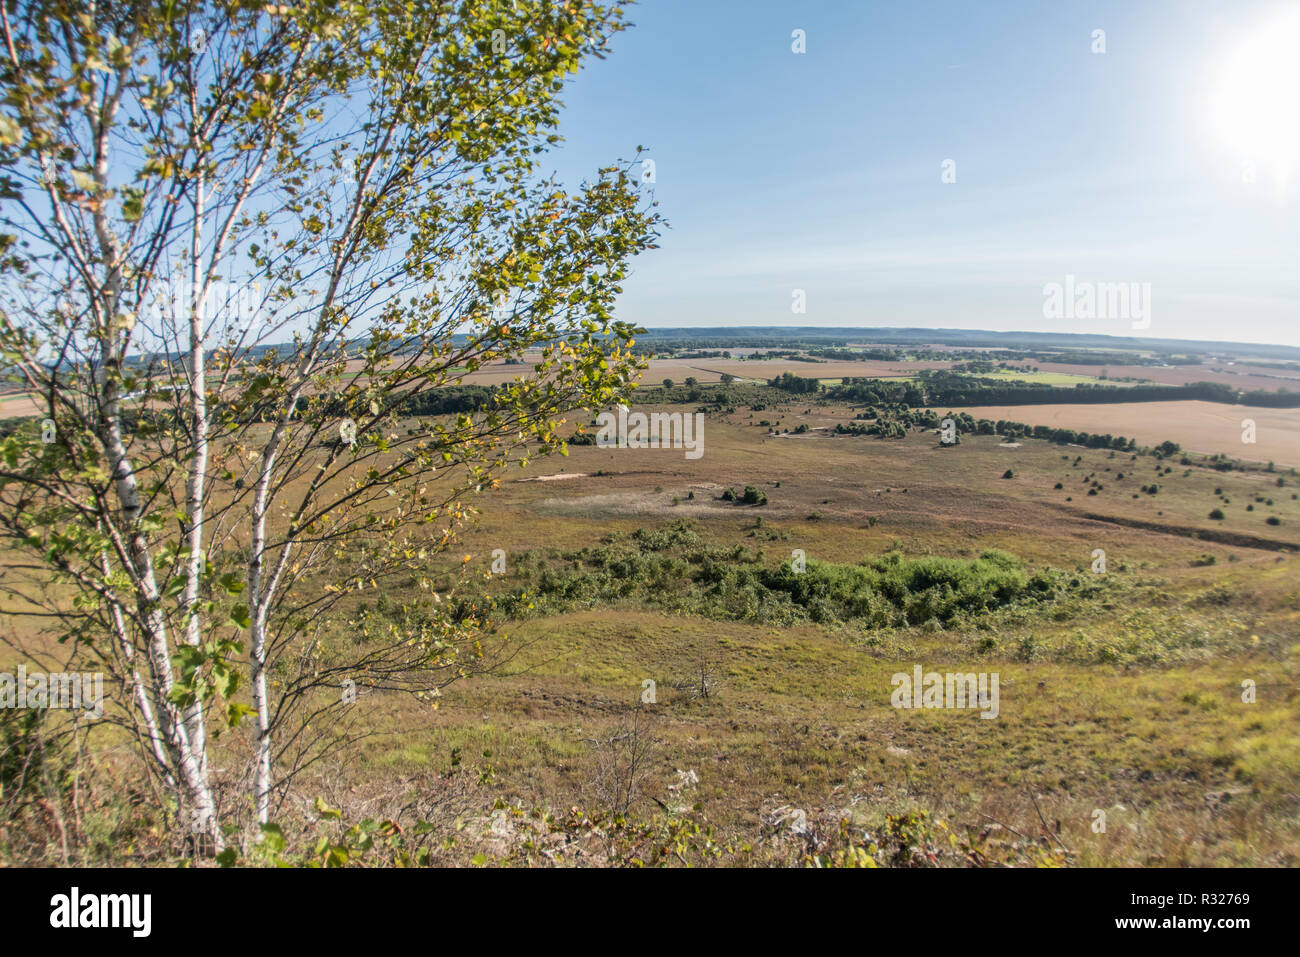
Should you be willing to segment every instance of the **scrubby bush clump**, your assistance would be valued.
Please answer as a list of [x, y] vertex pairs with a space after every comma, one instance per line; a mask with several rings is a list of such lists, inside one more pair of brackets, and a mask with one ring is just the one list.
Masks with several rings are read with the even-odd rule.
[[1003, 551], [989, 550], [972, 560], [929, 556], [910, 558], [895, 550], [854, 564], [820, 562], [768, 564], [742, 546], [714, 546], [703, 541], [690, 521], [678, 521], [652, 531], [642, 529], [627, 537], [611, 536], [598, 545], [562, 555], [561, 565], [517, 569], [516, 576], [527, 580], [496, 600], [497, 611], [510, 618], [637, 600], [670, 611], [719, 619], [787, 624], [802, 621], [848, 623], [865, 628], [909, 627], [932, 622], [945, 627], [1019, 604], [1042, 604], [1071, 593], [1078, 579], [1052, 569], [1031, 573], [1020, 559]]

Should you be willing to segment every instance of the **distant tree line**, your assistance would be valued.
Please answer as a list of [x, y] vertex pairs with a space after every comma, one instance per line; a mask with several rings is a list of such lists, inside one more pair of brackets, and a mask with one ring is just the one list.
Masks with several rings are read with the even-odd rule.
[[[931, 409], [872, 411], [874, 421], [860, 420], [837, 424], [833, 432], [844, 435], [868, 435], [886, 438], [904, 438], [910, 428], [939, 429], [944, 419], [952, 419], [956, 429], [958, 443], [961, 435], [997, 435], [1009, 438], [1029, 437], [1057, 443], [1120, 451], [1137, 451], [1137, 442], [1127, 437], [1030, 424], [1008, 420], [978, 419], [965, 412], [941, 414]], [[1180, 448], [1174, 443], [1166, 442], [1157, 449], [1163, 454], [1175, 454]]]
[[[1300, 407], [1300, 392], [1237, 391], [1227, 384], [1200, 382], [1180, 386], [1164, 385], [1106, 386], [1081, 383], [1070, 389], [1012, 381], [1004, 382], [986, 379], [974, 379], [946, 373], [927, 376], [921, 384], [892, 382], [888, 380], [847, 378], [841, 384], [827, 389], [827, 399], [869, 404], [928, 405], [1001, 405], [1090, 404], [1192, 400], [1282, 408]], [[773, 385], [794, 391], [773, 381]]]

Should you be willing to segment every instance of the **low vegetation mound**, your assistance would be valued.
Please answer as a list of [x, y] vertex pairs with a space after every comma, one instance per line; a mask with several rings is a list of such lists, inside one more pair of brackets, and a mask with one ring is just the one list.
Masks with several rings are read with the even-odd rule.
[[907, 557], [895, 551], [848, 564], [791, 558], [778, 565], [767, 564], [761, 552], [751, 552], [743, 546], [715, 546], [704, 541], [689, 521], [675, 521], [652, 531], [641, 529], [629, 536], [609, 536], [598, 545], [560, 555], [557, 563], [533, 551], [515, 564], [514, 575], [525, 581], [497, 599], [497, 613], [511, 619], [628, 602], [640, 603], [676, 613], [727, 620], [790, 624], [802, 621], [850, 623], [866, 628], [964, 624], [990, 612], [1020, 604], [1041, 605], [1086, 587], [1100, 587], [1071, 574], [1047, 569], [1030, 573], [1021, 559], [1003, 551], [987, 550], [977, 558]]

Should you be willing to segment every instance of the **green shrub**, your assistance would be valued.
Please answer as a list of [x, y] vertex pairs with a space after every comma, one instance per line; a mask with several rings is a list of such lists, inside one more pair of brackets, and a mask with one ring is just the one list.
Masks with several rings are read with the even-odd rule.
[[821, 623], [850, 622], [869, 629], [928, 625], [931, 629], [967, 625], [976, 617], [1014, 605], [1053, 602], [1075, 589], [1104, 587], [1048, 570], [1030, 574], [1019, 557], [997, 550], [986, 551], [974, 560], [927, 556], [907, 558], [897, 550], [853, 565], [812, 561], [800, 572], [789, 562], [772, 568], [742, 546], [712, 546], [703, 542], [690, 521], [677, 521], [652, 531], [640, 529], [628, 537], [611, 536], [598, 545], [567, 554], [559, 568], [530, 562], [515, 571], [524, 581], [496, 600], [497, 612], [517, 618], [628, 601], [643, 602], [669, 611], [719, 619], [786, 625], [809, 620]]

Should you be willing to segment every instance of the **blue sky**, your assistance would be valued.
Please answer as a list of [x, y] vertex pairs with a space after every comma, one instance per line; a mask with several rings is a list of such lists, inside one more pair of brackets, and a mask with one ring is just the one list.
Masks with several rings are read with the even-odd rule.
[[[1294, 151], [1300, 119], [1300, 82], [1287, 91], [1300, 48], [1272, 58], [1283, 73], [1241, 76], [1298, 5], [1246, 0], [1130, 0], [1126, 2], [783, 2], [767, 0], [644, 0], [628, 10], [634, 27], [615, 38], [612, 55], [585, 68], [567, 91], [563, 148], [552, 155], [553, 166], [570, 182], [643, 144], [656, 163], [655, 193], [670, 224], [659, 248], [638, 258], [619, 308], [620, 317], [647, 326], [734, 325], [929, 326], [1300, 343], [1300, 166]], [[1150, 327], [1137, 334], [1126, 317], [1045, 319], [1043, 287], [1068, 276], [1078, 283], [1150, 283]], [[1250, 139], [1258, 130], [1226, 130], [1212, 118], [1226, 88], [1228, 114], [1266, 119], [1289, 135]], [[806, 291], [807, 313], [791, 313], [794, 289]], [[791, 52], [794, 29], [806, 31], [806, 54]], [[956, 183], [941, 182], [942, 163], [955, 161]], [[1106, 53], [1092, 53], [1095, 29], [1105, 30]], [[1250, 82], [1266, 87], [1258, 104]]]

